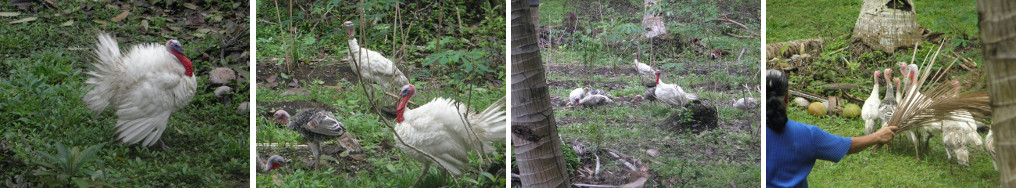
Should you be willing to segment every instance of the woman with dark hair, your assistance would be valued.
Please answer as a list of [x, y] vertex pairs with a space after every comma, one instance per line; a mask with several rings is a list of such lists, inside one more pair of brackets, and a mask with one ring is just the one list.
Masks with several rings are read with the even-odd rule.
[[766, 163], [767, 173], [767, 187], [807, 187], [807, 177], [817, 159], [838, 162], [847, 154], [857, 153], [875, 144], [888, 142], [895, 134], [896, 126], [888, 126], [866, 136], [848, 138], [831, 134], [813, 125], [809, 125], [793, 121], [788, 119], [786, 111], [789, 100], [788, 87], [788, 77], [778, 70], [768, 70], [766, 77], [767, 97], [766, 101], [767, 153]]

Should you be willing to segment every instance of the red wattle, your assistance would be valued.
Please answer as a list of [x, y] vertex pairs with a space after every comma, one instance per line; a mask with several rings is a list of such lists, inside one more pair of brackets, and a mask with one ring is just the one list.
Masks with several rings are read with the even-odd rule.
[[402, 123], [404, 120], [403, 114], [405, 110], [409, 98], [407, 97], [403, 97], [398, 104], [396, 114], [397, 114], [396, 121], [398, 123]]
[[185, 75], [193, 77], [194, 67], [193, 69], [192, 63], [188, 58], [181, 53], [180, 52], [172, 51], [171, 49], [171, 54], [173, 54], [185, 68]]

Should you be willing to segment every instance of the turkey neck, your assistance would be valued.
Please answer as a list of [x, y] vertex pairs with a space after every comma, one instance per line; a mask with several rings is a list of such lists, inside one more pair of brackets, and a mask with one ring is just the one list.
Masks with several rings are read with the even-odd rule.
[[185, 75], [192, 77], [193, 77], [193, 73], [194, 69], [193, 70], [192, 62], [185, 56], [180, 52], [177, 52], [170, 49], [171, 54], [173, 55], [179, 60], [180, 64], [184, 66], [185, 70]]
[[408, 102], [409, 98], [408, 96], [406, 97], [401, 98], [399, 104], [398, 103], [396, 114], [397, 114], [396, 121], [397, 123], [401, 123], [404, 121], [404, 117], [403, 115], [406, 109], [406, 106]]
[[[349, 38], [348, 42], [351, 53], [356, 53], [358, 52], [360, 48], [356, 39], [354, 36], [353, 30], [347, 30], [347, 34], [348, 33], [350, 38]], [[356, 55], [358, 54], [354, 54], [352, 55]]]
[[660, 83], [660, 74], [656, 74], [656, 84], [659, 85]]

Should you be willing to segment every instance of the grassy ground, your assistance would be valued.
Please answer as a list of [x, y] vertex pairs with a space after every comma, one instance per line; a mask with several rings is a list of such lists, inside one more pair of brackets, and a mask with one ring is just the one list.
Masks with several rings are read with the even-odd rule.
[[[790, 73], [793, 87], [812, 93], [842, 97], [851, 97], [863, 100], [870, 94], [872, 82], [871, 72], [886, 68], [898, 61], [911, 62], [913, 49], [905, 48], [892, 54], [872, 52], [853, 57], [846, 50], [836, 51], [846, 47], [861, 5], [861, 1], [767, 1], [767, 42], [773, 43], [800, 39], [821, 38], [827, 42], [823, 53], [808, 65]], [[899, 136], [892, 151], [875, 153], [865, 152], [848, 156], [839, 163], [818, 162], [808, 181], [814, 186], [839, 186], [932, 187], [990, 187], [998, 184], [998, 172], [993, 169], [989, 158], [983, 148], [971, 148], [971, 167], [963, 168], [946, 160], [940, 135], [931, 139], [931, 150], [925, 160], [917, 161], [908, 137]], [[916, 1], [914, 6], [917, 13], [917, 23], [932, 31], [945, 33], [941, 36], [946, 39], [940, 60], [934, 70], [958, 57], [968, 58], [974, 62], [981, 62], [980, 42], [978, 38], [977, 15], [974, 1]], [[860, 118], [848, 119], [836, 116], [816, 118], [810, 116], [802, 109], [795, 109], [790, 111], [790, 119], [819, 126], [833, 134], [844, 136], [860, 136], [863, 132], [863, 122]], [[947, 79], [962, 81], [966, 91], [984, 90], [984, 81], [975, 63], [969, 63], [970, 70], [954, 66]], [[819, 86], [832, 83], [859, 84], [861, 89], [839, 91], [823, 90]], [[925, 41], [918, 51], [916, 61], [922, 62], [926, 53], [931, 52], [931, 46], [938, 46], [937, 41]], [[894, 69], [894, 76], [899, 76], [898, 69]]]
[[[337, 4], [319, 2], [307, 7], [294, 7], [294, 16], [289, 16], [286, 2], [258, 1], [258, 87], [257, 144], [276, 144], [276, 147], [259, 147], [257, 156], [263, 158], [276, 154], [291, 160], [289, 166], [256, 177], [258, 186], [277, 187], [302, 186], [375, 187], [408, 187], [416, 180], [423, 166], [394, 147], [394, 134], [386, 125], [395, 126], [393, 117], [377, 113], [368, 103], [369, 99], [358, 84], [359, 80], [350, 70], [345, 58], [347, 49], [347, 37], [340, 26], [344, 20], [358, 20], [357, 7], [366, 6], [369, 12], [379, 22], [366, 25], [366, 32], [358, 32], [360, 45], [379, 52], [392, 59], [418, 89], [412, 101], [421, 105], [437, 97], [451, 98], [464, 103], [469, 100], [470, 110], [477, 111], [505, 96], [504, 81], [505, 77], [504, 54], [505, 22], [503, 1], [486, 3], [446, 2], [457, 6], [440, 6], [423, 3], [407, 3], [400, 6], [402, 23], [399, 31], [407, 31], [406, 35], [390, 36], [395, 30], [393, 21], [397, 16], [392, 4], [372, 1], [359, 5], [344, 2]], [[312, 157], [308, 149], [296, 149], [292, 146], [305, 144], [304, 139], [297, 133], [274, 121], [271, 113], [279, 109], [296, 108], [317, 107], [329, 109], [356, 136], [367, 155], [366, 161], [357, 161], [332, 152], [342, 148], [334, 141], [324, 142], [323, 165], [315, 171], [308, 165]], [[462, 177], [447, 177], [436, 167], [431, 168], [420, 184], [424, 187], [504, 186], [505, 182], [504, 149], [496, 153], [483, 155], [484, 160], [472, 160], [472, 166], [486, 172], [467, 173]], [[292, 23], [299, 31], [288, 35], [281, 23]], [[384, 95], [380, 100], [380, 106], [391, 106], [395, 100]], [[296, 38], [298, 43], [286, 43], [287, 35]], [[463, 29], [459, 29], [457, 15], [461, 17]], [[500, 142], [494, 146], [503, 149], [506, 143]], [[458, 15], [454, 14], [455, 7], [463, 11]], [[288, 94], [292, 91], [306, 91], [306, 93]], [[317, 7], [332, 7], [316, 12]], [[286, 85], [297, 82], [297, 88]], [[293, 53], [289, 44], [296, 47]]]
[[[117, 187], [147, 187], [186, 186], [205, 187], [246, 186], [248, 181], [248, 115], [237, 113], [237, 104], [246, 101], [249, 93], [246, 82], [229, 83], [235, 90], [229, 104], [222, 104], [207, 81], [207, 72], [218, 66], [226, 66], [238, 70], [248, 70], [241, 52], [226, 51], [224, 59], [217, 54], [209, 56], [204, 53], [219, 52], [225, 39], [236, 36], [238, 41], [248, 41], [246, 32], [232, 33], [234, 26], [247, 24], [247, 12], [224, 12], [217, 9], [247, 7], [246, 2], [221, 2], [213, 4], [196, 4], [197, 10], [190, 10], [181, 4], [146, 6], [142, 3], [61, 2], [54, 4], [30, 4], [28, 8], [22, 9], [6, 3], [0, 6], [0, 12], [18, 12], [17, 16], [0, 16], [0, 81], [0, 140], [0, 179], [15, 180], [14, 176], [23, 175], [23, 183], [38, 186], [72, 185], [68, 178], [44, 184], [45, 172], [62, 172], [51, 168], [44, 168], [37, 162], [56, 163], [41, 157], [38, 152], [57, 153], [56, 143], [84, 149], [89, 146], [105, 144], [93, 157], [82, 156], [96, 161], [82, 164], [76, 169], [68, 170], [74, 178], [105, 182]], [[194, 65], [198, 83], [197, 94], [187, 107], [173, 114], [161, 139], [169, 146], [168, 150], [120, 144], [115, 137], [115, 123], [117, 118], [111, 110], [98, 114], [89, 111], [80, 99], [87, 91], [84, 72], [90, 69], [91, 57], [97, 31], [107, 31], [117, 36], [121, 49], [125, 50], [131, 45], [147, 42], [163, 43], [169, 39], [179, 39]], [[128, 8], [132, 11], [118, 23], [111, 19], [124, 12], [121, 8]], [[247, 42], [240, 42], [229, 46], [246, 51]], [[36, 20], [19, 23], [10, 22], [31, 18]], [[207, 19], [195, 16], [200, 11]], [[100, 173], [83, 174], [90, 170]]]
[[[760, 4], [729, 2], [716, 3], [704, 1], [681, 2], [677, 6], [676, 2], [664, 1], [667, 30], [671, 33], [653, 41], [638, 36], [642, 14], [642, 1], [581, 2], [557, 1], [541, 1], [540, 12], [542, 55], [546, 65], [558, 130], [566, 144], [566, 159], [569, 164], [572, 183], [619, 185], [636, 180], [628, 175], [624, 165], [605, 151], [595, 148], [610, 149], [631, 156], [648, 165], [651, 178], [646, 186], [705, 187], [728, 186], [758, 187], [760, 167], [760, 138], [757, 107], [746, 111], [733, 108], [730, 100], [745, 97], [758, 97], [760, 92], [755, 89], [744, 89], [758, 87], [758, 63], [760, 38], [740, 39], [722, 35], [727, 32], [743, 32], [730, 29], [725, 23], [708, 21], [723, 14], [758, 31]], [[673, 113], [681, 110], [656, 102], [636, 102], [631, 98], [646, 91], [642, 83], [651, 81], [640, 79], [631, 67], [632, 59], [631, 53], [641, 53], [639, 60], [663, 70], [668, 75], [663, 80], [683, 86], [685, 90], [699, 95], [701, 102], [718, 110], [719, 128], [696, 134], [658, 125]], [[607, 90], [616, 103], [594, 108], [572, 108], [564, 106], [569, 92], [578, 87]], [[567, 31], [569, 13], [575, 13], [581, 29], [573, 33]], [[604, 170], [599, 177], [593, 177], [589, 171], [595, 168], [597, 155]], [[731, 53], [719, 59], [709, 58], [708, 54], [716, 48]], [[581, 155], [575, 155], [570, 147], [583, 145], [588, 151]], [[646, 150], [657, 150], [660, 156], [650, 156]], [[739, 62], [737, 57], [742, 48], [746, 50]]]

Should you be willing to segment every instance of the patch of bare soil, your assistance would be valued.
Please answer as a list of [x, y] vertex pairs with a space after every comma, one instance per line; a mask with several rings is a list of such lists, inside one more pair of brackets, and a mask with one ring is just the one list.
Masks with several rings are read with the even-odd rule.
[[663, 129], [675, 132], [691, 131], [692, 134], [697, 134], [705, 130], [709, 130], [717, 128], [718, 114], [716, 109], [713, 105], [704, 104], [699, 101], [695, 101], [688, 104], [681, 110], [678, 110], [658, 125]]
[[[376, 167], [365, 161], [359, 161], [346, 157], [341, 156], [341, 153], [346, 150], [336, 142], [324, 142], [322, 145], [321, 162], [318, 167], [318, 170], [332, 168], [341, 173], [350, 173], [354, 176], [362, 172], [368, 173]], [[289, 161], [289, 165], [280, 169], [291, 168], [289, 169], [298, 168], [309, 170], [313, 170], [314, 158], [309, 148], [305, 147], [281, 147], [259, 146], [258, 155], [258, 159], [266, 159], [272, 155], [281, 155]], [[282, 174], [290, 170], [282, 170]], [[371, 157], [368, 153], [368, 158]]]
[[[267, 61], [259, 61], [257, 72], [258, 83], [268, 87], [283, 86], [293, 82], [308, 82], [316, 80], [322, 81], [323, 85], [334, 86], [341, 80], [346, 80], [355, 83], [360, 80], [352, 71], [350, 67], [346, 63], [341, 61], [325, 60], [317, 62], [299, 63], [290, 67], [283, 65], [276, 64], [277, 59], [274, 58]], [[281, 77], [280, 73], [284, 73], [289, 76], [288, 80]], [[277, 82], [278, 84], [272, 86], [272, 82]]]
[[265, 117], [273, 117], [274, 112], [278, 110], [284, 110], [290, 114], [296, 114], [298, 109], [314, 108], [318, 108], [323, 109], [330, 112], [334, 112], [335, 109], [329, 105], [322, 103], [311, 101], [282, 101], [278, 102], [272, 103], [264, 105], [267, 111], [260, 113]]

